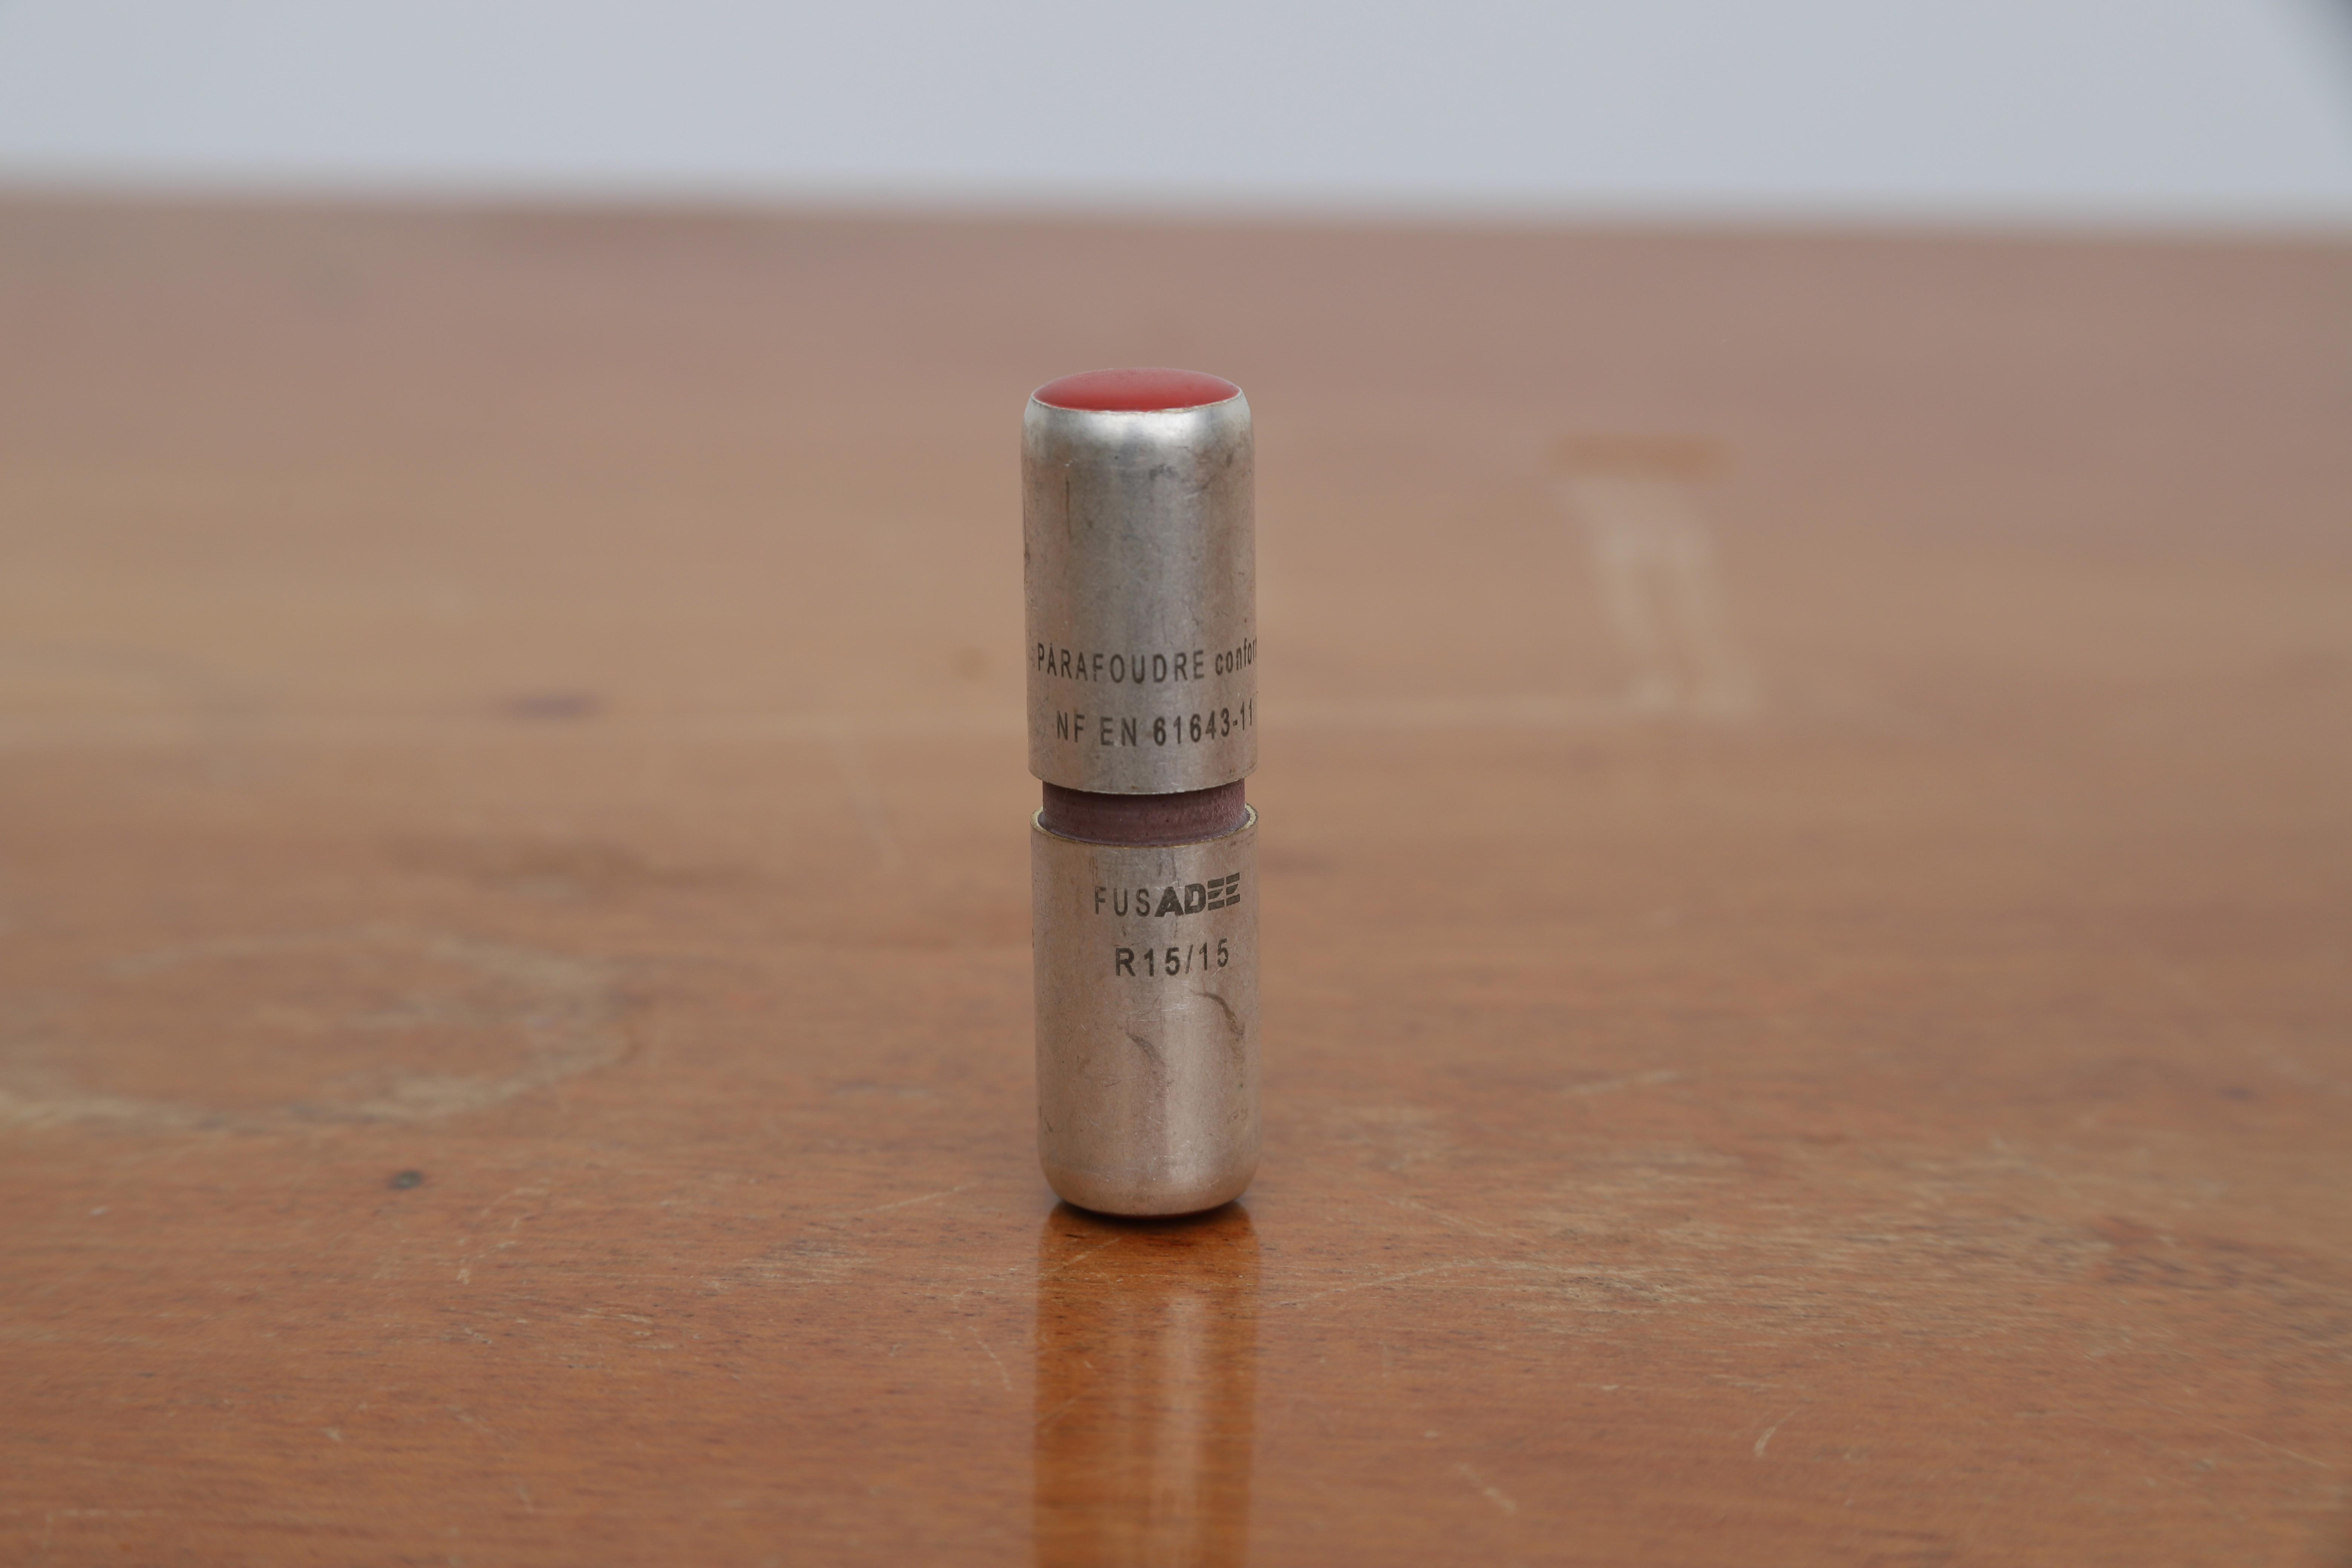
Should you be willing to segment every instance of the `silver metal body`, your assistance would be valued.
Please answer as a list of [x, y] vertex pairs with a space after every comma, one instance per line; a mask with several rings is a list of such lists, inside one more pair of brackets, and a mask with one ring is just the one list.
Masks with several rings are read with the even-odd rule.
[[[1252, 426], [1247, 402], [1236, 392], [1222, 403], [1129, 413], [1066, 408], [1031, 399], [1024, 427], [1024, 518], [1031, 770], [1047, 784], [1102, 796], [1149, 796], [1219, 788], [1244, 778], [1257, 760]], [[1033, 819], [1033, 922], [1040, 1156], [1049, 1184], [1068, 1202], [1106, 1214], [1141, 1216], [1198, 1212], [1236, 1197], [1252, 1180], [1259, 1152], [1255, 816], [1205, 840], [1155, 846], [1074, 839], [1048, 829]], [[1120, 808], [1088, 818], [1114, 839], [1149, 813]]]
[[1260, 1155], [1255, 813], [1237, 829], [1214, 838], [1171, 846], [1103, 845], [1060, 837], [1033, 820], [1033, 913], [1040, 1156], [1047, 1179], [1059, 1195], [1087, 1209], [1123, 1215], [1184, 1214], [1235, 1198], [1249, 1184]]
[[1064, 787], [1106, 794], [1162, 794], [1211, 788], [1244, 778], [1256, 765], [1256, 714], [1252, 428], [1247, 401], [1237, 395], [1223, 403], [1172, 411], [1109, 413], [1057, 408], [1032, 399], [1024, 419], [1024, 475], [1030, 769], [1040, 779]]

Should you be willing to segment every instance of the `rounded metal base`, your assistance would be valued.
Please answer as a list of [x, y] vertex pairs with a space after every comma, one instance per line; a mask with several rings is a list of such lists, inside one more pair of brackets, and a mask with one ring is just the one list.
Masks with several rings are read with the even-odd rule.
[[1073, 1205], [1100, 1215], [1122, 1218], [1172, 1218], [1213, 1210], [1243, 1195], [1254, 1178], [1257, 1162], [1254, 1153], [1245, 1164], [1224, 1173], [1224, 1179], [1215, 1185], [1191, 1192], [1159, 1184], [1139, 1190], [1130, 1184], [1101, 1182], [1094, 1173], [1044, 1165], [1045, 1176], [1056, 1195]]

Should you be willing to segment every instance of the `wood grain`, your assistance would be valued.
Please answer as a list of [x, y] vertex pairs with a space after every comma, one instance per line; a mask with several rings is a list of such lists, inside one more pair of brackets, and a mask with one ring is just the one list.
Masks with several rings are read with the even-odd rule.
[[[2343, 1563], [2352, 1462], [2352, 252], [2332, 244], [1060, 225], [751, 215], [110, 205], [16, 198], [0, 216], [0, 1552], [25, 1563]], [[1245, 1205], [1191, 1226], [1121, 1227], [1053, 1206], [1032, 1156], [1015, 471], [1021, 400], [1054, 374], [1127, 362], [1196, 363], [1245, 385], [1260, 426], [1267, 1158]]]

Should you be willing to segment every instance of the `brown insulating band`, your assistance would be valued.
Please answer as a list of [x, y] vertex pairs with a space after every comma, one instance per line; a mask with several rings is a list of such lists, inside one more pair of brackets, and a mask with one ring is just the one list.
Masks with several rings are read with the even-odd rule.
[[1186, 843], [1217, 837], [1240, 827], [1247, 815], [1244, 780], [1197, 791], [1151, 795], [1120, 795], [1078, 791], [1046, 783], [1043, 786], [1042, 826], [1061, 837], [1090, 842], [1122, 845], [1160, 845]]

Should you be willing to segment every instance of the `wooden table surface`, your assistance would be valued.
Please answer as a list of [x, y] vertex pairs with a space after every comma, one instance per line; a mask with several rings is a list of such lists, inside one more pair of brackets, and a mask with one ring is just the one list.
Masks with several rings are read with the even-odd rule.
[[[2352, 1559], [2352, 252], [2319, 242], [1085, 225], [779, 215], [140, 205], [22, 197], [0, 205], [0, 1560], [31, 1563], [2338, 1563]], [[1260, 437], [1266, 1160], [1244, 1204], [1192, 1224], [1122, 1226], [1055, 1206], [1033, 1158], [1016, 472], [1024, 395], [1058, 372], [1127, 362], [1197, 364], [1248, 388]]]

